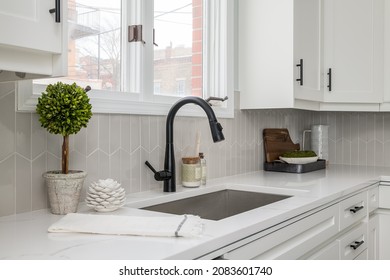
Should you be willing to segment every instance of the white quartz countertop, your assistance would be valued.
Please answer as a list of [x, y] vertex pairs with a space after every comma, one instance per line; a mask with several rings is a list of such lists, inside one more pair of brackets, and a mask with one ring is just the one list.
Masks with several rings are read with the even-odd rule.
[[[193, 238], [128, 236], [69, 233], [48, 233], [47, 230], [50, 225], [59, 220], [62, 216], [54, 215], [47, 210], [43, 210], [3, 217], [0, 218], [0, 259], [112, 259], [116, 260], [123, 259], [196, 259], [208, 254], [253, 234], [342, 197], [354, 193], [380, 181], [390, 181], [390, 168], [380, 167], [367, 167], [336, 165], [329, 165], [326, 170], [322, 170], [301, 174], [282, 173], [261, 171], [213, 180], [209, 180], [206, 187], [191, 189], [179, 187], [176, 193], [164, 193], [158, 190], [128, 195], [126, 206], [114, 212], [107, 214], [146, 216], [171, 215], [137, 209], [144, 206], [190, 196], [196, 193], [204, 193], [220, 189], [229, 188], [280, 194], [291, 195], [291, 197], [265, 206], [217, 221], [204, 220], [204, 232], [202, 237]], [[105, 215], [104, 213], [96, 213], [81, 204], [78, 212]]]

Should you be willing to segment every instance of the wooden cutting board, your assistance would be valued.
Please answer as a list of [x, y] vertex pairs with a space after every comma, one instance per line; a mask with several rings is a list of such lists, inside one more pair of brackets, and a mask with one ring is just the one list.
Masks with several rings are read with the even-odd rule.
[[291, 139], [288, 129], [284, 128], [269, 128], [263, 130], [263, 137], [264, 149], [266, 160], [266, 162], [272, 162], [275, 160], [279, 159], [279, 156], [286, 152], [291, 151], [300, 150], [300, 144], [294, 144]]

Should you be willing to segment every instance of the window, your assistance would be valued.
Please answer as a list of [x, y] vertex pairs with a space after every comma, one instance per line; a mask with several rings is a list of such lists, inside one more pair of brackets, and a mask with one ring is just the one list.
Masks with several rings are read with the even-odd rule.
[[[68, 76], [59, 78], [34, 81], [33, 98], [37, 99], [41, 92], [45, 90], [47, 84], [60, 80], [67, 82], [76, 82], [82, 86], [90, 85], [93, 89], [89, 92], [94, 112], [107, 113], [165, 114], [173, 102], [184, 96], [191, 95], [204, 97], [213, 96], [224, 97], [231, 94], [229, 102], [232, 103], [233, 81], [233, 37], [233, 0], [102, 0], [68, 0]], [[142, 25], [142, 41], [128, 43], [128, 27], [135, 25]], [[20, 103], [31, 104], [35, 107], [34, 102], [26, 102], [27, 98], [22, 97]], [[227, 112], [226, 116], [230, 116], [234, 108], [220, 109]], [[22, 88], [27, 85], [22, 83], [18, 86]]]
[[[84, 87], [90, 85], [94, 90], [121, 91], [121, 0], [100, 1], [90, 0], [68, 0], [68, 73], [67, 77], [59, 79], [54, 79], [70, 83], [75, 82]], [[54, 81], [52, 78], [45, 80], [34, 80], [35, 84], [45, 86]]]
[[[154, 48], [154, 78], [160, 78], [167, 87], [159, 94], [181, 96], [188, 95], [203, 96], [202, 87], [202, 62], [203, 40], [203, 0], [154, 0], [154, 20], [155, 38], [156, 44]], [[188, 92], [184, 91], [185, 80], [191, 81], [188, 85]], [[185, 79], [178, 80], [177, 77], [185, 75]]]

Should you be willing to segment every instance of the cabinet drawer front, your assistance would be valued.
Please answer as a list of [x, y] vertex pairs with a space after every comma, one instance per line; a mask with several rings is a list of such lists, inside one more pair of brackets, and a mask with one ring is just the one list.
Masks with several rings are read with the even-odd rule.
[[339, 242], [340, 241], [336, 240], [332, 242], [332, 243], [321, 249], [320, 250], [309, 257], [306, 259], [313, 260], [336, 260], [340, 259], [340, 255], [339, 257], [340, 251], [339, 246]]
[[340, 246], [340, 259], [347, 259], [351, 260], [355, 258], [367, 248], [367, 242], [368, 244], [367, 235], [367, 224], [361, 222], [360, 225], [339, 238]]
[[368, 212], [370, 213], [376, 210], [379, 206], [379, 187], [374, 187], [376, 188], [369, 189], [368, 192]]
[[224, 259], [297, 259], [332, 236], [338, 232], [338, 228], [339, 218], [337, 205], [334, 205], [309, 216], [272, 233], [229, 252], [224, 255]]
[[367, 193], [366, 191], [355, 195], [340, 202], [340, 231], [357, 222], [363, 218], [366, 217], [368, 209], [367, 208]]
[[353, 259], [356, 260], [368, 260], [368, 251], [367, 249], [365, 250], [361, 253], [355, 258]]

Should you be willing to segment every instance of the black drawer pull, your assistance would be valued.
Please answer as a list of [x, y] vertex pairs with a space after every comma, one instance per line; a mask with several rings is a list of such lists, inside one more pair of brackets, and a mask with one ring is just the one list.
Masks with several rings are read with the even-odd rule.
[[357, 206], [355, 207], [350, 209], [351, 212], [354, 213], [355, 213], [363, 209], [365, 207], [363, 206], [358, 206], [360, 207]]
[[296, 79], [297, 83], [298, 81], [301, 87], [303, 84], [303, 59], [300, 59], [300, 63], [295, 66], [300, 68], [300, 75], [298, 79]]
[[359, 247], [364, 243], [364, 240], [360, 241], [356, 241], [352, 244], [349, 246], [355, 250]]

